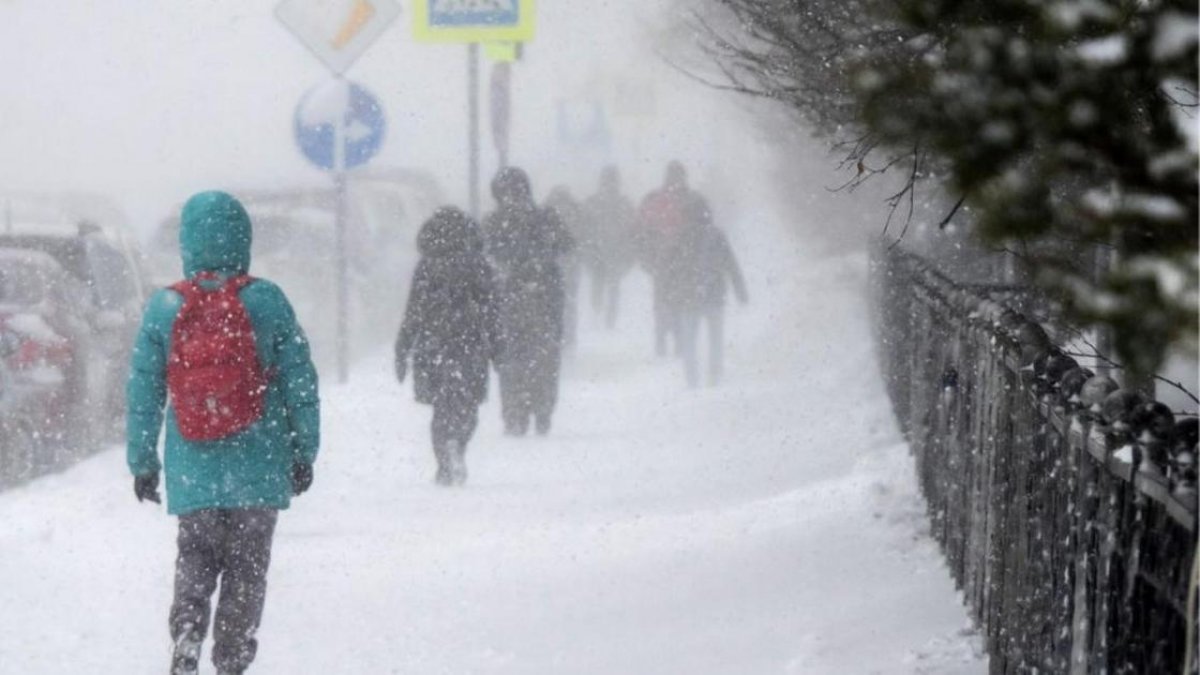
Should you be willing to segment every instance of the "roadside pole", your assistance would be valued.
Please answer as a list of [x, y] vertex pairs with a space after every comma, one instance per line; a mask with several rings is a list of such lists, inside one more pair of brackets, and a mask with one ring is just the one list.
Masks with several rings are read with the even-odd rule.
[[[348, 380], [349, 342], [348, 330], [349, 322], [349, 295], [348, 262], [346, 222], [347, 193], [345, 145], [346, 135], [346, 115], [339, 115], [334, 126], [334, 169], [333, 174], [335, 198], [335, 239], [336, 293], [337, 302], [336, 317], [336, 354], [338, 379], [339, 384], [345, 384]], [[342, 78], [338, 78], [339, 85], [349, 86]]]
[[378, 152], [383, 139], [385, 124], [379, 100], [343, 77], [344, 73], [383, 33], [401, 11], [396, 0], [359, 0], [351, 4], [331, 3], [326, 0], [281, 0], [274, 9], [275, 17], [331, 71], [338, 105], [331, 111], [325, 101], [316, 112], [305, 109], [309, 91], [297, 107], [294, 123], [296, 138], [302, 154], [318, 168], [331, 173], [334, 185], [336, 366], [338, 383], [348, 382], [349, 358], [349, 265], [347, 220], [348, 216], [347, 171], [363, 164]]
[[[502, 51], [519, 50], [519, 45], [531, 41], [535, 31], [535, 0], [511, 0], [505, 3], [478, 3], [450, 0], [439, 2], [432, 0], [412, 0], [410, 7], [413, 35], [418, 42], [433, 43], [454, 43], [467, 45], [468, 206], [471, 216], [478, 219], [480, 211], [480, 88], [479, 77], [481, 44], [487, 46], [489, 58], [494, 58], [495, 47], [500, 44], [507, 45]], [[507, 161], [507, 139], [504, 151], [500, 153], [502, 167]]]
[[480, 212], [480, 149], [479, 126], [479, 43], [474, 42], [467, 44], [468, 64], [468, 141], [469, 171], [468, 184], [470, 213], [473, 219], [478, 220]]

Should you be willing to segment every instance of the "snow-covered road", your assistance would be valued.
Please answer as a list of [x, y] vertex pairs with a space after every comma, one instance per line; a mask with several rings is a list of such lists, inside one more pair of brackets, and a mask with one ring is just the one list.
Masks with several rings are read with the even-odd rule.
[[[433, 458], [428, 449], [428, 411], [393, 383], [387, 353], [359, 365], [349, 386], [323, 386], [325, 436], [314, 488], [281, 517], [275, 547], [256, 673], [984, 673], [986, 666], [935, 545], [929, 540], [907, 453], [894, 425], [874, 362], [864, 301], [865, 257], [808, 260], [782, 231], [733, 232], [733, 245], [742, 250], [754, 305], [730, 312], [728, 381], [721, 389], [686, 390], [677, 363], [651, 359], [644, 280], [628, 282], [626, 320], [614, 334], [594, 329], [585, 311], [582, 345], [567, 369], [560, 410], [550, 438], [502, 438], [494, 394], [468, 458], [472, 477], [464, 490], [433, 487]], [[133, 498], [121, 450], [113, 448], [70, 470], [0, 495], [0, 673], [165, 673], [169, 650], [165, 626], [173, 569], [175, 520]]]

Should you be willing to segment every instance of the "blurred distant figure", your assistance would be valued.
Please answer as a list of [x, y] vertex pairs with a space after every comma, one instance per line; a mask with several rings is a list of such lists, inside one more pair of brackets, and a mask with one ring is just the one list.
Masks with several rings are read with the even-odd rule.
[[534, 203], [528, 177], [523, 170], [509, 166], [497, 174], [490, 185], [498, 208], [485, 219], [484, 232], [487, 254], [499, 276], [499, 308], [502, 354], [497, 366], [500, 379], [501, 405], [506, 434], [518, 436], [526, 434], [532, 417], [539, 435], [549, 431], [557, 398], [562, 343], [565, 290], [559, 260], [573, 248], [573, 240], [554, 211], [540, 208]]
[[675, 330], [689, 388], [699, 386], [698, 337], [701, 322], [707, 325], [708, 361], [708, 385], [719, 385], [723, 372], [724, 310], [727, 282], [731, 284], [740, 304], [748, 303], [748, 295], [740, 268], [724, 233], [712, 223], [711, 212], [702, 200], [695, 200], [690, 207], [697, 210], [687, 219], [680, 233], [674, 259], [663, 270], [664, 299], [674, 310]]
[[[652, 278], [655, 350], [660, 357], [667, 354], [667, 337], [675, 332], [678, 325], [675, 306], [669, 300], [666, 293], [669, 269], [678, 252], [681, 234], [691, 219], [708, 210], [703, 198], [688, 187], [686, 170], [680, 162], [672, 161], [667, 165], [663, 186], [647, 195], [639, 208], [636, 240], [641, 262]], [[679, 336], [674, 334], [676, 352], [680, 349]]]
[[468, 478], [464, 455], [478, 423], [478, 408], [486, 398], [489, 366], [499, 350], [495, 279], [483, 253], [483, 240], [477, 224], [456, 207], [442, 207], [421, 227], [417, 243], [420, 259], [414, 272], [404, 319], [395, 344], [395, 367], [397, 379], [403, 384], [411, 357], [416, 401], [433, 406], [431, 429], [432, 446], [437, 463], [435, 482], [440, 486], [461, 485]]
[[[168, 512], [179, 517], [174, 595], [168, 622], [174, 645], [171, 675], [195, 675], [209, 622], [213, 594], [221, 588], [212, 621], [214, 640], [212, 657], [219, 674], [242, 674], [255, 658], [277, 512], [288, 507], [292, 498], [310, 488], [319, 442], [318, 381], [305, 336], [284, 293], [272, 282], [249, 276], [252, 224], [243, 206], [229, 194], [208, 191], [192, 197], [183, 208], [179, 240], [186, 279], [150, 297], [134, 345], [128, 386], [127, 460], [137, 499], [158, 502], [159, 472], [165, 467]], [[165, 421], [165, 426], [164, 457], [161, 463], [156, 448]]]
[[543, 206], [555, 214], [577, 245], [560, 257], [559, 262], [563, 277], [564, 293], [565, 298], [563, 322], [563, 345], [571, 348], [576, 343], [578, 318], [578, 300], [580, 281], [582, 275], [581, 244], [587, 237], [584, 211], [565, 186], [557, 186], [552, 189]]
[[584, 205], [590, 246], [589, 262], [592, 279], [592, 305], [594, 310], [603, 313], [606, 327], [615, 327], [619, 309], [620, 287], [621, 281], [634, 264], [634, 242], [635, 210], [630, 199], [621, 193], [619, 172], [615, 166], [607, 166], [602, 170], [597, 192], [586, 200]]

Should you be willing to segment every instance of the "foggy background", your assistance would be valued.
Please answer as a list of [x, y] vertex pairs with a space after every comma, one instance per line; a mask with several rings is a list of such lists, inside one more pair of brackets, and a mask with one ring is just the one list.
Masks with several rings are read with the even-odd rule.
[[[110, 195], [128, 212], [133, 229], [143, 236], [193, 192], [212, 188], [241, 189], [286, 185], [327, 186], [328, 177], [307, 163], [296, 148], [291, 127], [295, 105], [309, 88], [329, 79], [324, 66], [273, 17], [274, 0], [166, 3], [137, 0], [119, 3], [85, 0], [0, 1], [0, 56], [14, 74], [0, 79], [0, 147], [8, 161], [0, 162], [0, 183], [9, 189], [86, 190]], [[622, 166], [625, 190], [636, 199], [660, 182], [664, 163], [674, 157], [686, 162], [698, 187], [717, 202], [718, 218], [732, 223], [731, 209], [762, 208], [764, 198], [787, 194], [794, 199], [777, 207], [809, 206], [825, 216], [832, 209], [857, 208], [878, 218], [878, 202], [828, 194], [824, 188], [839, 183], [827, 143], [787, 134], [748, 112], [757, 104], [699, 85], [665, 64], [660, 54], [688, 64], [687, 3], [627, 0], [606, 2], [541, 2], [538, 7], [537, 36], [514, 67], [511, 162], [530, 170], [539, 199], [555, 184], [568, 184], [578, 195], [592, 192], [600, 166], [612, 160]], [[451, 202], [466, 204], [466, 46], [418, 43], [411, 38], [411, 16], [407, 8], [346, 75], [380, 98], [389, 124], [382, 149], [369, 166], [419, 167], [433, 172]], [[574, 130], [587, 128], [591, 101], [601, 101], [609, 111], [607, 143], [566, 142], [558, 134], [560, 109]], [[488, 60], [481, 61], [481, 118], [484, 206], [491, 202], [485, 185], [497, 166], [487, 118]], [[856, 241], [880, 224], [834, 226], [828, 223], [814, 232], [839, 242]]]

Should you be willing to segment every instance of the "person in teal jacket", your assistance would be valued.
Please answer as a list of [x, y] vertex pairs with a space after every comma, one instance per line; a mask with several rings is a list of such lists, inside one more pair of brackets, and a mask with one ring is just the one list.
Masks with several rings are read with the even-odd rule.
[[[158, 502], [159, 472], [164, 469], [168, 513], [180, 517], [174, 603], [168, 621], [175, 646], [171, 673], [195, 673], [208, 624], [211, 597], [221, 577], [221, 592], [214, 620], [213, 660], [220, 673], [242, 673], [253, 659], [257, 646], [254, 636], [262, 612], [266, 574], [277, 513], [311, 485], [319, 443], [318, 381], [306, 338], [283, 291], [270, 281], [255, 279], [238, 293], [252, 324], [257, 355], [262, 369], [269, 374], [262, 417], [246, 428], [227, 437], [209, 441], [189, 441], [180, 434], [168, 396], [166, 372], [173, 326], [184, 298], [172, 289], [157, 290], [149, 299], [133, 349], [131, 373], [128, 383], [127, 456], [137, 498]], [[252, 225], [244, 208], [234, 197], [221, 192], [203, 192], [192, 197], [181, 211], [180, 244], [185, 277], [192, 280], [203, 273], [210, 287], [249, 271]], [[165, 414], [164, 460], [160, 463], [157, 448]]]

